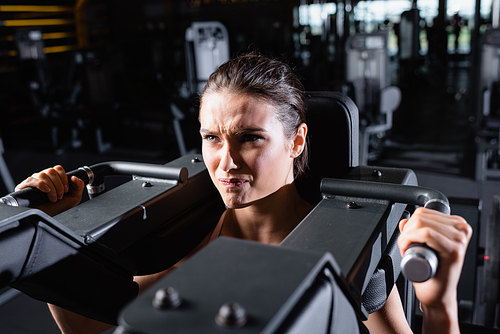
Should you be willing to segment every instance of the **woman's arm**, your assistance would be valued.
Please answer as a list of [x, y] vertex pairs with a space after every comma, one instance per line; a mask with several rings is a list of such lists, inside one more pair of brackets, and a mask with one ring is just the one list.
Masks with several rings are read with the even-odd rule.
[[[92, 319], [86, 317], [67, 310], [55, 305], [48, 304], [49, 309], [54, 319], [62, 334], [99, 334], [115, 326], [108, 324]], [[151, 286], [173, 270], [175, 266], [159, 273], [148, 275], [135, 277], [134, 280], [139, 284], [139, 294], [147, 290]]]
[[[69, 181], [63, 167], [58, 165], [54, 167], [46, 169], [29, 177], [19, 184], [15, 189], [18, 190], [28, 187], [34, 187], [46, 193], [49, 199], [48, 203], [39, 206], [38, 208], [52, 216], [56, 215], [77, 205], [81, 200], [82, 194], [84, 187], [84, 182], [74, 176]], [[113, 327], [113, 326], [78, 314], [67, 310], [55, 305], [48, 304], [49, 309], [58, 326], [63, 334], [97, 334]], [[183, 259], [170, 268], [155, 274], [134, 277], [134, 281], [138, 283], [139, 287], [139, 294], [145, 291], [195, 253], [205, 246], [209, 241], [210, 235], [207, 235], [201, 243]], [[68, 186], [71, 181], [71, 187]]]
[[405, 316], [396, 284], [392, 290], [383, 307], [377, 311], [369, 314], [368, 320], [364, 322], [365, 325], [371, 333], [387, 333], [410, 334], [412, 333]]
[[[421, 304], [423, 315], [422, 334], [437, 333], [441, 334], [452, 333], [459, 333], [458, 305], [457, 300], [457, 288], [467, 247], [472, 234], [472, 230], [468, 223], [460, 216], [448, 216], [434, 210], [418, 208], [409, 220], [402, 220], [399, 226], [401, 233], [398, 244], [402, 255], [411, 243], [425, 243], [438, 253], [439, 265], [435, 276], [424, 283], [413, 283], [416, 295]], [[394, 288], [382, 309], [370, 315], [365, 324], [372, 333], [412, 333], [405, 318], [397, 289]]]
[[415, 293], [420, 302], [423, 313], [422, 333], [459, 333], [459, 327], [457, 293], [457, 289], [468, 244], [472, 235], [472, 228], [462, 217], [445, 215], [434, 210], [418, 208], [409, 220], [401, 220], [400, 225], [401, 234], [398, 243], [402, 255], [411, 243], [424, 243], [436, 251], [439, 259], [439, 265], [435, 276], [427, 281], [420, 283], [414, 283]]

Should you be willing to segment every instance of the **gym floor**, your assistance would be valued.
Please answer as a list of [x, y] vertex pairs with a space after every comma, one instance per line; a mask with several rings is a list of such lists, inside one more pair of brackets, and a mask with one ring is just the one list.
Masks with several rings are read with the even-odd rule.
[[[410, 94], [411, 98], [404, 100], [400, 108], [394, 115], [394, 128], [390, 136], [391, 140], [377, 160], [370, 162], [370, 165], [409, 168], [415, 170], [420, 185], [437, 189], [450, 198], [477, 199], [482, 204], [480, 226], [485, 226], [485, 222], [491, 211], [492, 196], [500, 194], [500, 180], [477, 181], [474, 176], [475, 160], [475, 151], [474, 136], [469, 105], [469, 94], [467, 90], [468, 70], [467, 64], [450, 62], [442, 74], [429, 68], [420, 72], [411, 84], [401, 85], [404, 97]], [[175, 158], [175, 154], [169, 156], [163, 152], [146, 154], [142, 151], [113, 148], [102, 154], [77, 151], [67, 151], [62, 154], [58, 154], [19, 148], [5, 147], [4, 157], [16, 184], [31, 173], [56, 164], [62, 164], [68, 170], [104, 161], [121, 160], [157, 163], [165, 163]], [[34, 300], [24, 295], [19, 295], [8, 302], [0, 306], [0, 325], [2, 332], [12, 334], [59, 333], [45, 303]], [[476, 231], [480, 245], [484, 245], [484, 228]]]

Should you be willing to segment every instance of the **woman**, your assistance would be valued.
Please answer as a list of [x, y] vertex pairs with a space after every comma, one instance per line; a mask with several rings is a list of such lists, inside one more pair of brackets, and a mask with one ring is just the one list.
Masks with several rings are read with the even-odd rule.
[[[238, 57], [224, 64], [212, 74], [201, 96], [199, 117], [201, 128], [203, 157], [212, 180], [219, 191], [227, 208], [213, 232], [204, 239], [199, 248], [221, 235], [257, 241], [277, 246], [285, 237], [307, 214], [314, 207], [301, 198], [294, 185], [295, 178], [306, 170], [307, 155], [307, 126], [305, 122], [305, 107], [301, 83], [286, 64], [257, 55], [250, 54]], [[439, 253], [440, 265], [435, 277], [424, 283], [413, 284], [424, 314], [423, 328], [425, 333], [459, 333], [456, 290], [467, 245], [471, 235], [471, 228], [461, 217], [444, 215], [435, 211], [418, 208], [410, 219], [401, 221], [399, 245], [402, 254], [412, 242], [426, 243]], [[17, 188], [35, 187], [47, 193], [51, 202], [39, 207], [50, 214], [55, 214], [80, 202], [83, 182], [75, 177], [71, 178], [71, 191], [64, 170], [60, 165], [35, 174], [21, 183]], [[383, 308], [369, 315], [366, 325], [372, 333], [411, 333], [395, 288]], [[85, 333], [100, 332], [108, 326], [78, 315], [49, 304], [56, 321], [64, 333], [76, 333], [83, 328]], [[169, 272], [135, 278], [142, 291]]]

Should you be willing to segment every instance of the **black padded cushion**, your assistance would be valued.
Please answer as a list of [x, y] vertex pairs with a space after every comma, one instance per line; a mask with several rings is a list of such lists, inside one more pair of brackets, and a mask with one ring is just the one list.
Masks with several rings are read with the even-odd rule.
[[297, 187], [302, 197], [312, 204], [316, 204], [321, 198], [319, 184], [324, 177], [344, 177], [351, 168], [358, 165], [359, 157], [359, 122], [358, 109], [350, 98], [340, 93], [334, 92], [306, 92], [308, 136], [309, 140], [309, 167], [305, 174], [296, 180]]

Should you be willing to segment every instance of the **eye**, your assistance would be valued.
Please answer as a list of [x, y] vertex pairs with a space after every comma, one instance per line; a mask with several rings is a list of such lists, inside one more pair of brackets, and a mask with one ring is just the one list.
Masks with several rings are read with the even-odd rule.
[[214, 142], [218, 140], [217, 136], [213, 135], [205, 135], [201, 138], [203, 138], [203, 140], [210, 142]]
[[259, 140], [263, 138], [262, 137], [258, 135], [254, 134], [244, 134], [241, 139], [243, 143], [244, 142], [254, 142]]

